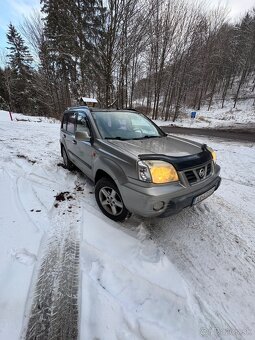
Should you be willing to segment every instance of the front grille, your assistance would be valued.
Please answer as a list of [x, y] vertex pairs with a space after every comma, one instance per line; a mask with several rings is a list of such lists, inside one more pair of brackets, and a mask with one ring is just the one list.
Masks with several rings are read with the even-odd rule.
[[212, 162], [210, 162], [206, 164], [205, 165], [184, 171], [184, 173], [189, 184], [192, 185], [193, 185], [205, 179], [211, 175], [213, 170], [212, 166]]
[[210, 175], [212, 171], [212, 166], [211, 162], [207, 165], [207, 169], [206, 176]]
[[193, 170], [189, 170], [191, 171], [186, 171], [185, 174], [187, 179], [190, 184], [197, 182], [197, 179], [195, 173], [194, 174]]

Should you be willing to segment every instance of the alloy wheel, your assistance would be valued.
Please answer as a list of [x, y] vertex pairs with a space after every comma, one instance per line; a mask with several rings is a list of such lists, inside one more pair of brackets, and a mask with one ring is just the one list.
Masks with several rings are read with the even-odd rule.
[[99, 192], [99, 199], [102, 206], [108, 213], [114, 216], [117, 216], [121, 214], [123, 210], [124, 206], [121, 198], [117, 191], [112, 188], [108, 187], [102, 187]]

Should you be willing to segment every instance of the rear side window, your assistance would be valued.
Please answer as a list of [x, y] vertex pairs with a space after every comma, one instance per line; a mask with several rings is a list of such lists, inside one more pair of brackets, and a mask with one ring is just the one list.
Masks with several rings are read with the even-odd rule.
[[76, 118], [76, 114], [74, 113], [68, 113], [67, 116], [67, 132], [69, 132], [73, 134], [74, 134], [75, 130]]

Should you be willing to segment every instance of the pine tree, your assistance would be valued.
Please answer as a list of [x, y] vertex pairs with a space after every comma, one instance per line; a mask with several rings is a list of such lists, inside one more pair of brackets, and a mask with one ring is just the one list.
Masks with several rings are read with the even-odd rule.
[[25, 43], [23, 39], [14, 26], [10, 23], [7, 35], [8, 43], [11, 46], [6, 48], [9, 50], [8, 58], [9, 58], [8, 66], [9, 65], [11, 71], [10, 92], [10, 101], [13, 107], [10, 109], [20, 112], [24, 112], [31, 113], [33, 109], [33, 101], [32, 94], [33, 90], [32, 81], [32, 69], [31, 65], [33, 60]]
[[6, 83], [6, 71], [1, 68], [0, 69], [0, 110], [8, 110], [9, 108], [8, 104], [9, 100], [8, 95]]
[[[44, 14], [45, 30], [45, 34], [47, 41], [47, 46], [51, 68], [51, 72], [54, 74], [53, 78], [57, 78], [60, 82], [55, 84], [55, 87], [59, 88], [58, 105], [60, 111], [71, 104], [71, 97], [76, 98], [82, 95], [93, 95], [98, 86], [98, 79], [100, 79], [100, 66], [98, 60], [98, 40], [101, 33], [103, 8], [102, 0], [41, 0], [42, 6], [42, 11]], [[61, 109], [61, 102], [63, 107]]]

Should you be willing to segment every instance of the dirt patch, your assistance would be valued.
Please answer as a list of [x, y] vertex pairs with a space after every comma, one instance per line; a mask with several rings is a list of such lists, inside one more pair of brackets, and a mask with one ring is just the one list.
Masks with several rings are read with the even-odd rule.
[[26, 159], [27, 157], [21, 154], [17, 154], [17, 157], [20, 158]]
[[84, 187], [83, 189], [80, 185], [77, 185], [75, 188], [76, 191], [80, 192], [84, 191]]
[[56, 201], [61, 202], [66, 200], [70, 201], [68, 200], [73, 200], [74, 198], [74, 196], [67, 191], [68, 192], [62, 192], [58, 194], [55, 196], [54, 196], [56, 199]]
[[33, 160], [30, 159], [26, 156], [22, 154], [18, 154], [16, 155], [18, 158], [25, 159], [30, 163], [35, 164], [36, 162], [37, 161]]
[[35, 164], [37, 162], [34, 160], [27, 159], [28, 161], [29, 162], [33, 164]]
[[53, 197], [57, 198], [56, 199], [56, 201], [61, 202], [61, 201], [65, 201], [66, 199], [66, 195], [70, 194], [70, 192], [62, 192]]

